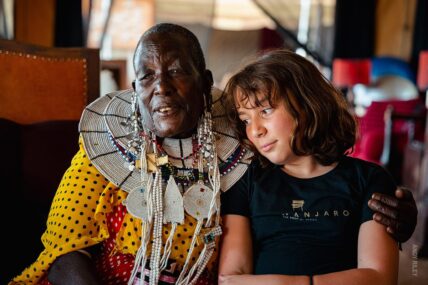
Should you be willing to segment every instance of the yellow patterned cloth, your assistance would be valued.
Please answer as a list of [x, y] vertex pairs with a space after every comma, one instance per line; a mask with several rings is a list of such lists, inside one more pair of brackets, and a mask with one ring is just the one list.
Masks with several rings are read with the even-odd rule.
[[[54, 198], [47, 221], [47, 228], [42, 237], [42, 241], [45, 248], [36, 261], [27, 268], [18, 276], [13, 279], [9, 284], [37, 284], [45, 275], [51, 264], [61, 255], [80, 249], [86, 248], [104, 241], [109, 237], [107, 215], [113, 211], [114, 207], [120, 205], [127, 196], [127, 192], [120, 189], [101, 175], [88, 158], [83, 147], [82, 139], [79, 139], [80, 149], [73, 159], [70, 166], [64, 175]], [[115, 252], [128, 253], [135, 255], [141, 243], [141, 220], [126, 213], [121, 227], [117, 235]], [[196, 220], [186, 213], [184, 225], [178, 225], [175, 234], [170, 258], [176, 260], [177, 264], [182, 266], [185, 261], [186, 253], [189, 248], [196, 225]], [[218, 252], [214, 252], [208, 265], [208, 271], [215, 269]], [[198, 242], [194, 250], [194, 255], [199, 254], [205, 244]], [[163, 235], [163, 242], [167, 240], [170, 226], [164, 226]]]

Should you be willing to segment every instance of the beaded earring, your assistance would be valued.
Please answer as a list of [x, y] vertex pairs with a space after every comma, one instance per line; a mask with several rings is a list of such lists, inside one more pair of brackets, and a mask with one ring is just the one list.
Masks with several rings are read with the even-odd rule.
[[169, 257], [171, 253], [173, 238], [175, 234], [178, 224], [184, 224], [184, 213], [183, 198], [173, 176], [170, 175], [166, 188], [164, 196], [164, 203], [165, 203], [163, 220], [164, 224], [171, 223], [171, 229], [163, 250], [163, 255], [160, 262], [160, 271], [162, 272], [167, 266]]
[[129, 163], [128, 167], [130, 171], [133, 171], [137, 165], [136, 166], [136, 161], [142, 157], [141, 153], [145, 152], [146, 146], [144, 139], [140, 135], [143, 127], [139, 113], [138, 102], [138, 96], [134, 90], [131, 97], [131, 113], [124, 124], [128, 127], [129, 132], [128, 136], [130, 140], [127, 142], [127, 146], [126, 153], [129, 159]]
[[[155, 160], [157, 159], [157, 155], [154, 134], [145, 130], [143, 122], [139, 112], [139, 101], [137, 93], [133, 92], [131, 99], [131, 113], [127, 121], [130, 130], [129, 139], [127, 152], [134, 158], [130, 164], [129, 168], [132, 172], [136, 167], [139, 169], [141, 178], [141, 186], [131, 191], [124, 202], [129, 212], [142, 220], [142, 236], [141, 245], [137, 252], [134, 266], [128, 284], [133, 284], [139, 271], [143, 274], [147, 263], [149, 262], [152, 269], [150, 273], [150, 284], [156, 284], [160, 274], [159, 265], [161, 260], [160, 255], [162, 244], [161, 235], [163, 218], [162, 183], [160, 170], [157, 170], [153, 176], [148, 170], [147, 163], [147, 152], [153, 142], [152, 148], [155, 153]], [[158, 237], [153, 239], [152, 250], [149, 261], [148, 249], [152, 236], [152, 228], [154, 232], [153, 236]]]
[[[198, 129], [198, 145], [200, 146], [198, 158], [198, 163], [199, 177], [198, 182], [187, 190], [184, 195], [184, 206], [187, 212], [198, 221], [195, 230], [190, 246], [185, 263], [177, 280], [176, 284], [193, 284], [198, 278], [205, 268], [215, 249], [215, 237], [221, 234], [219, 213], [220, 175], [217, 160], [217, 156], [211, 111], [211, 105], [208, 101], [208, 97], [204, 95], [205, 101], [204, 113], [199, 122]], [[189, 270], [188, 268], [197, 238], [204, 227], [211, 227], [212, 217], [217, 213], [215, 224], [208, 233], [203, 234], [204, 247], [194, 265]], [[204, 170], [208, 172], [209, 187], [203, 182], [203, 174]]]
[[205, 226], [210, 227], [212, 219], [214, 213], [217, 213], [216, 219], [219, 224], [220, 214], [217, 208], [219, 204], [218, 202], [220, 193], [220, 173], [217, 158], [217, 154], [215, 140], [215, 136], [213, 131], [212, 106], [211, 98], [212, 98], [211, 94], [208, 96], [204, 96], [205, 107], [203, 119], [203, 128], [200, 135], [202, 138], [201, 143], [202, 147], [201, 151], [203, 154], [207, 164], [208, 168], [208, 176], [211, 187], [213, 191], [213, 197], [210, 203], [208, 218]]
[[[150, 259], [150, 278], [149, 284], [157, 284], [159, 279], [160, 273], [161, 252], [162, 248], [162, 238], [163, 216], [163, 203], [162, 176], [162, 172], [159, 166], [156, 170], [154, 180], [153, 187], [147, 190], [153, 195], [152, 202], [152, 245]], [[153, 133], [152, 138], [153, 148], [155, 156], [155, 161], [157, 161], [159, 153], [156, 144], [156, 138]], [[144, 272], [144, 268], [142, 268], [142, 272]]]

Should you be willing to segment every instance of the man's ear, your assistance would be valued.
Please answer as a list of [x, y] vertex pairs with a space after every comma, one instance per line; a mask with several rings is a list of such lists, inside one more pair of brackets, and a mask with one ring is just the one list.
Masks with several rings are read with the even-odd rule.
[[213, 76], [211, 71], [209, 70], [205, 70], [204, 75], [204, 94], [205, 98], [206, 106], [207, 107], [210, 109], [212, 98], [211, 94], [211, 90], [213, 85]]
[[136, 90], [135, 85], [135, 80], [133, 80], [131, 84], [132, 84], [132, 87], [135, 93]]
[[206, 85], [209, 86], [210, 90], [213, 85], [213, 76], [211, 71], [207, 69], [206, 71], [205, 69], [204, 76], [205, 80], [204, 80]]

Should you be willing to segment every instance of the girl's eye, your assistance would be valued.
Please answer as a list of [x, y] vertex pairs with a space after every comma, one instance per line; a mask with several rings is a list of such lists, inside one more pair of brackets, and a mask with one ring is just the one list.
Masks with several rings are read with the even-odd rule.
[[274, 109], [270, 107], [268, 108], [266, 108], [261, 111], [262, 114], [264, 115], [268, 115], [272, 113]]
[[248, 119], [240, 118], [239, 118], [241, 122], [245, 125], [248, 125], [249, 121]]

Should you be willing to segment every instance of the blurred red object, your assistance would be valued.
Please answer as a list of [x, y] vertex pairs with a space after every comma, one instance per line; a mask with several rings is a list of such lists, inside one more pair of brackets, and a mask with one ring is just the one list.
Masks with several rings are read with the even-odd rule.
[[424, 91], [428, 90], [428, 50], [424, 50], [426, 51], [421, 51], [419, 57], [418, 72], [417, 83], [420, 90]]
[[[409, 140], [414, 140], [423, 141], [425, 125], [424, 124], [425, 120], [419, 120], [419, 118], [425, 118], [425, 109], [420, 98], [409, 100], [373, 101], [364, 116], [357, 118], [359, 122], [359, 135], [354, 147], [354, 151], [350, 156], [373, 162], [386, 167], [390, 172], [394, 174], [398, 182], [401, 178], [401, 168], [405, 148]], [[392, 108], [393, 112], [388, 119], [385, 115], [388, 108]], [[385, 118], [390, 124], [389, 136], [386, 129]], [[386, 154], [389, 157], [383, 157], [386, 150]], [[387, 140], [384, 139], [387, 135]]]
[[332, 79], [333, 84], [338, 87], [342, 88], [346, 87], [350, 87], [358, 83], [366, 84], [370, 84], [371, 63], [371, 59], [345, 59], [337, 58], [333, 60]]

